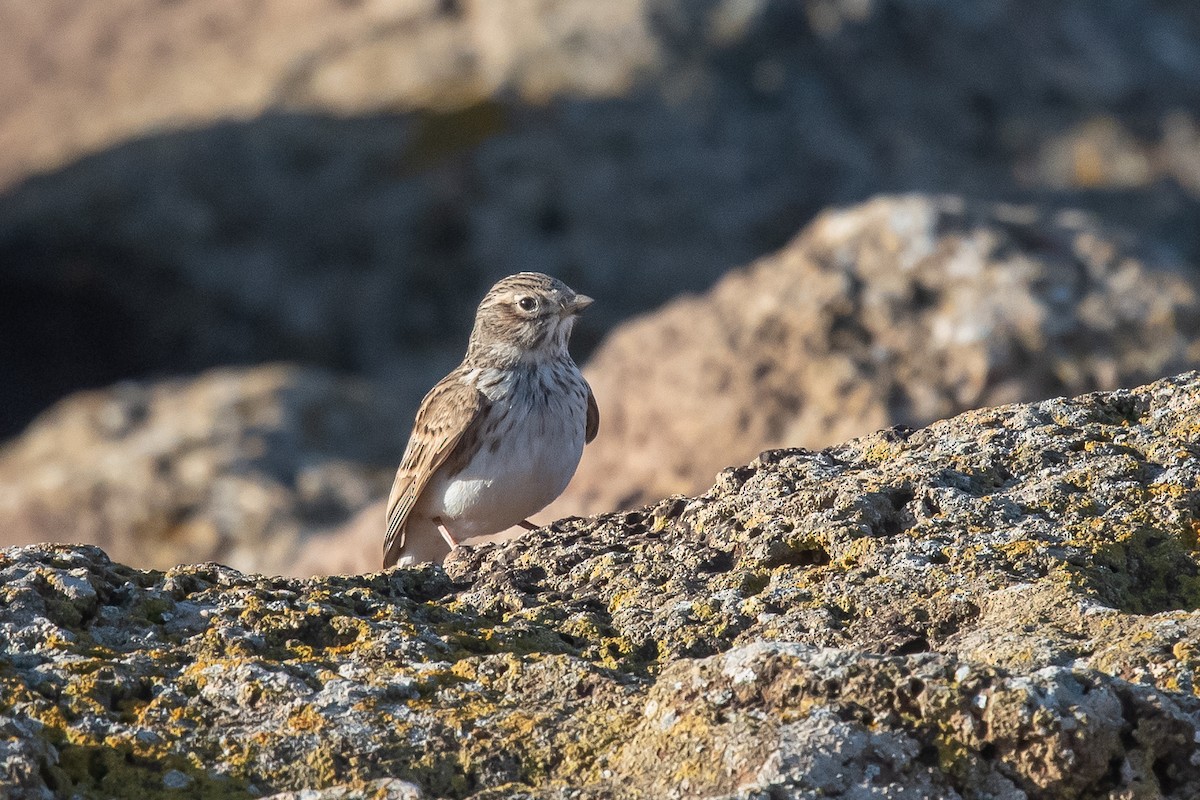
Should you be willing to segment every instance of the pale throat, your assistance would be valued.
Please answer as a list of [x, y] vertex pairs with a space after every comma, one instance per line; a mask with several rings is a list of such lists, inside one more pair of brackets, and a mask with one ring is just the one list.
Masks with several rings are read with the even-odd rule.
[[474, 364], [504, 367], [534, 366], [563, 359], [569, 359], [568, 341], [575, 322], [574, 316], [550, 321], [549, 328], [537, 341], [534, 347], [526, 346], [523, 342], [506, 339], [495, 339], [480, 343], [468, 353]]

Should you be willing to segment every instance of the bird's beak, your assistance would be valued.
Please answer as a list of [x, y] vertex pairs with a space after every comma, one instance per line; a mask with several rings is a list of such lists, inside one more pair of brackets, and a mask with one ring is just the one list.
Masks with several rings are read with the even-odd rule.
[[587, 308], [594, 302], [593, 298], [580, 294], [576, 294], [572, 300], [564, 305], [564, 316], [573, 315], [578, 315]]

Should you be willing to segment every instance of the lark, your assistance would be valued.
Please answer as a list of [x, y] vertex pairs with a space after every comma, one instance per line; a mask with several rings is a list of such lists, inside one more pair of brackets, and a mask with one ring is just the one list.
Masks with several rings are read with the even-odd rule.
[[498, 281], [480, 302], [464, 361], [431, 389], [423, 400], [389, 497], [383, 566], [440, 561], [464, 539], [496, 533], [516, 525], [535, 530], [529, 519], [560, 495], [574, 474], [586, 443], [592, 442], [599, 428], [599, 411], [591, 389], [568, 352], [568, 341], [579, 314], [594, 302], [553, 277], [525, 271]]

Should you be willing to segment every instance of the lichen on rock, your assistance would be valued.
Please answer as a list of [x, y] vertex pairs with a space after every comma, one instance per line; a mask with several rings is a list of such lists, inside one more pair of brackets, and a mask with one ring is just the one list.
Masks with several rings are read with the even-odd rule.
[[49, 545], [10, 548], [0, 553], [0, 770], [13, 797], [529, 797], [727, 798], [916, 796], [1013, 798], [1192, 797], [1200, 793], [1200, 548], [1200, 373], [1188, 373], [1140, 388], [973, 411], [919, 430], [891, 429], [822, 450], [777, 450], [722, 473], [708, 493], [674, 497], [633, 512], [562, 521], [513, 543], [457, 551], [443, 567], [305, 580], [259, 577], [212, 564], [143, 572], [114, 563], [96, 547]]

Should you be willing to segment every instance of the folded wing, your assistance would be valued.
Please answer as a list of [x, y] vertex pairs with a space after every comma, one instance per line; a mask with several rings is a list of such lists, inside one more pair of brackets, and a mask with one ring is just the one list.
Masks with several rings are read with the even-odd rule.
[[444, 466], [450, 468], [465, 466], [456, 463], [473, 450], [488, 401], [476, 388], [464, 381], [464, 371], [459, 367], [430, 390], [419, 408], [411, 435], [392, 487], [387, 506], [387, 529], [384, 545], [383, 565], [385, 569], [394, 565], [402, 554], [405, 544], [405, 531], [409, 515], [434, 474]]

